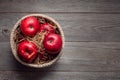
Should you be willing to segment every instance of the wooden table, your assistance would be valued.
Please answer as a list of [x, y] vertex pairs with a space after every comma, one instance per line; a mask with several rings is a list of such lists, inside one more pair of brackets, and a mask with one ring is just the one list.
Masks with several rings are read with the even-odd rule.
[[[0, 0], [0, 80], [120, 80], [120, 0]], [[17, 62], [13, 56], [11, 50], [9, 40], [11, 30], [14, 25], [17, 21], [19, 19], [23, 16], [28, 14], [32, 14], [33, 13], [38, 13], [47, 15], [52, 17], [59, 22], [62, 27], [64, 31], [65, 37], [66, 38], [64, 52], [62, 56], [58, 62], [50, 67], [41, 69], [34, 69], [26, 67]]]

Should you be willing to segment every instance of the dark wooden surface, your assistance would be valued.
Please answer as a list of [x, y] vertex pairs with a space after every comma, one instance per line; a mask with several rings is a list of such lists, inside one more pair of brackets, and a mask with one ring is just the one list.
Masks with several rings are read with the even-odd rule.
[[[0, 0], [0, 80], [120, 80], [120, 0]], [[66, 41], [65, 42], [65, 47], [63, 52], [64, 52], [62, 56], [58, 62], [50, 67], [41, 69], [34, 69], [26, 67], [17, 62], [13, 56], [11, 50], [9, 40], [11, 30], [14, 25], [17, 21], [19, 19], [23, 16], [28, 14], [32, 14], [33, 13], [38, 13], [45, 14], [52, 17], [59, 22], [62, 27], [64, 31]]]

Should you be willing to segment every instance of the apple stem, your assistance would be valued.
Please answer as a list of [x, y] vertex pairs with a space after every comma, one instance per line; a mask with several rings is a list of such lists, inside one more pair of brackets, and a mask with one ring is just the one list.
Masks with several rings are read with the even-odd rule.
[[31, 30], [33, 27], [34, 26], [30, 26]]

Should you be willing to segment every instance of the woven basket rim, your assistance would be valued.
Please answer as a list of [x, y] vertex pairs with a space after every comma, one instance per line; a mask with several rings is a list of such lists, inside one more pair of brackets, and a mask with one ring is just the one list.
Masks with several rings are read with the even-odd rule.
[[[46, 15], [42, 14], [31, 14], [24, 16], [17, 21], [12, 30], [10, 36], [10, 43], [12, 51], [12, 53], [17, 61], [26, 66], [34, 68], [40, 68], [47, 67], [51, 65], [57, 61], [59, 59], [63, 52], [63, 49], [65, 41], [64, 34], [62, 29], [58, 22], [56, 21], [52, 18]], [[27, 63], [21, 60], [18, 56], [15, 48], [13, 47], [15, 47], [14, 44], [14, 39], [13, 41], [14, 33], [15, 29], [17, 28], [19, 24], [24, 18], [29, 17], [30, 16], [39, 16], [47, 19], [51, 21], [56, 24], [60, 31], [62, 39], [63, 42], [61, 51], [57, 56], [57, 57], [49, 62], [42, 64], [33, 64]]]

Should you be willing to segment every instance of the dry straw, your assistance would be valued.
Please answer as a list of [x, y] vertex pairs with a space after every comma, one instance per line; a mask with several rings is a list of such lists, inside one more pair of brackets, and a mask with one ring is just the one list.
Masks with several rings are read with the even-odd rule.
[[[63, 52], [64, 42], [64, 36], [63, 31], [61, 27], [58, 23], [57, 21], [56, 21], [52, 18], [42, 14], [32, 14], [25, 16], [18, 20], [16, 24], [14, 26], [11, 33], [10, 38], [10, 42], [12, 50], [12, 52], [16, 60], [22, 64], [26, 66], [32, 67], [35, 68], [40, 68], [47, 67], [51, 65], [57, 61], [60, 57]], [[62, 48], [59, 54], [53, 59], [51, 61], [45, 62], [42, 64], [38, 63], [40, 64], [34, 63], [27, 63], [21, 60], [17, 54], [17, 50], [16, 45], [17, 45], [15, 41], [16, 37], [17, 39], [16, 35], [16, 31], [19, 26], [21, 22], [21, 21], [25, 18], [30, 16], [34, 16], [38, 18], [39, 19], [40, 18], [41, 19], [41, 23], [45, 21], [44, 20], [47, 20], [48, 22], [49, 23], [56, 26], [58, 29], [62, 38], [63, 43]], [[42, 19], [43, 18], [43, 21]]]

